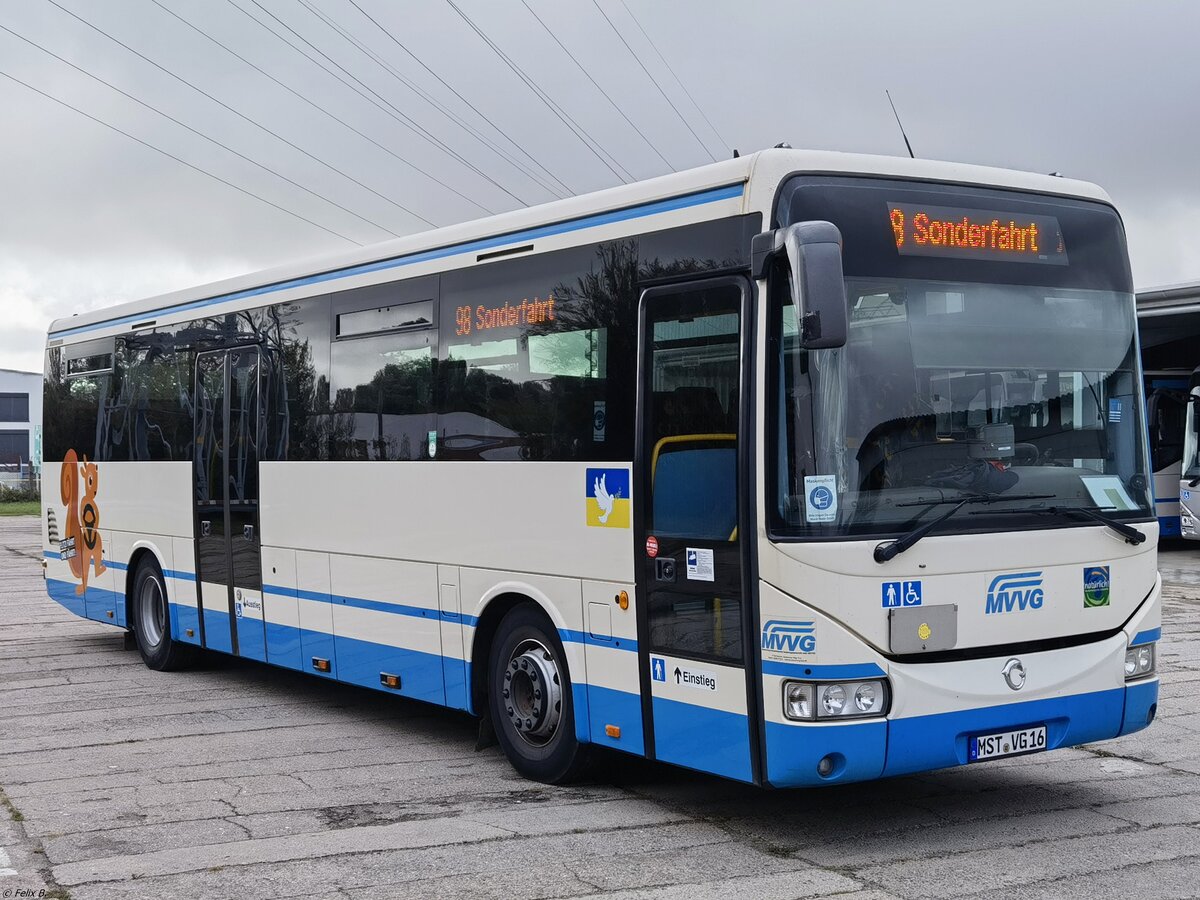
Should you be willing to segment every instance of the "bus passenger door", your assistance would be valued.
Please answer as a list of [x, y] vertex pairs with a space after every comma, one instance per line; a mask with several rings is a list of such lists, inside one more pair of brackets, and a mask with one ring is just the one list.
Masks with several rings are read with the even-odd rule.
[[261, 402], [264, 367], [259, 347], [247, 346], [201, 353], [197, 355], [194, 421], [194, 481], [197, 572], [204, 642], [207, 647], [266, 661], [266, 647], [262, 592], [258, 502], [258, 474], [259, 448], [263, 446], [265, 425]]
[[724, 277], [645, 291], [640, 308], [640, 388], [635, 466], [635, 556], [637, 560], [639, 633], [647, 756], [745, 781], [755, 781], [757, 729], [747, 674], [751, 664], [744, 551], [754, 535], [743, 530], [749, 506], [741, 486], [747, 483], [743, 421], [750, 410], [742, 380], [748, 349], [748, 284], [739, 277]]

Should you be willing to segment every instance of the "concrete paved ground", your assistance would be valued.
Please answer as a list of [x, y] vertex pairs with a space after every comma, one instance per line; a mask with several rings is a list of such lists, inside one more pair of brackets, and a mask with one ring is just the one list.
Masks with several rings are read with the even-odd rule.
[[35, 520], [0, 520], [0, 808], [0, 898], [15, 898], [19, 889], [70, 898], [329, 897], [564, 897], [609, 892], [621, 898], [824, 897], [860, 900], [895, 897], [1200, 897], [1200, 552], [1165, 552], [1162, 569], [1170, 574], [1160, 661], [1165, 677], [1159, 719], [1148, 731], [1101, 745], [858, 786], [806, 792], [768, 792], [638, 761], [617, 759], [596, 782], [563, 789], [518, 779], [496, 748], [474, 753], [474, 726], [465, 716], [249, 663], [216, 658], [200, 670], [173, 675], [149, 671], [111, 628], [73, 618], [43, 594]]

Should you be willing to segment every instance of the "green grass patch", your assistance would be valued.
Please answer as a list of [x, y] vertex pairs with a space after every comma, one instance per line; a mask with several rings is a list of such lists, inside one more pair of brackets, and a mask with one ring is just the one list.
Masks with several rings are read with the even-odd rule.
[[0, 502], [0, 517], [7, 516], [35, 516], [40, 515], [41, 509], [39, 501], [14, 501], [10, 502]]
[[12, 803], [6, 795], [0, 789], [0, 807], [6, 810], [9, 814], [13, 822], [24, 822], [24, 816]]

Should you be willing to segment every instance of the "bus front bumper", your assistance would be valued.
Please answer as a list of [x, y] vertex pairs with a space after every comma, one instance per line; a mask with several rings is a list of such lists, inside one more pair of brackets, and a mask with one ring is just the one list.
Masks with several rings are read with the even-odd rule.
[[[1160, 681], [1156, 675], [1124, 683], [1110, 677], [1107, 685], [1094, 690], [1096, 679], [1081, 674], [1028, 700], [1015, 702], [998, 696], [990, 703], [971, 689], [971, 668], [999, 669], [1005, 659], [975, 661], [983, 666], [955, 663], [935, 664], [928, 668], [959, 667], [958, 690], [953, 697], [930, 688], [931, 679], [924, 671], [907, 680], [893, 669], [893, 689], [899, 693], [888, 718], [838, 722], [786, 723], [768, 720], [765, 727], [766, 781], [774, 787], [819, 786], [915, 773], [967, 764], [972, 737], [1045, 725], [1045, 750], [1110, 739], [1146, 728], [1156, 715]], [[1113, 668], [1123, 662], [1125, 641], [1122, 635], [1104, 655]], [[1033, 654], [1026, 658], [1032, 672], [1048, 663], [1051, 654]], [[920, 714], [919, 705], [955, 705], [960, 708]], [[1060, 689], [1073, 682], [1076, 692]]]

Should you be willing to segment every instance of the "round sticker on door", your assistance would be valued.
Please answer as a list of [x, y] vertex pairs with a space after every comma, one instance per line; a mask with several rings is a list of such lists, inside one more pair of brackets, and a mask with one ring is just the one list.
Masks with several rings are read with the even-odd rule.
[[658, 554], [659, 548], [658, 542], [656, 537], [652, 535], [647, 538], [646, 543], [646, 553], [651, 558], [656, 558]]

